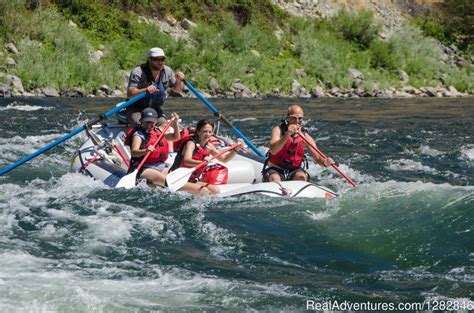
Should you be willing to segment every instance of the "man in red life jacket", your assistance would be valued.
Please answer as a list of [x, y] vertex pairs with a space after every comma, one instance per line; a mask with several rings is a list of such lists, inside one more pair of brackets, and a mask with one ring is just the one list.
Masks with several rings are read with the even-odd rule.
[[308, 148], [309, 153], [318, 164], [325, 167], [331, 166], [335, 162], [330, 158], [324, 159], [311, 148], [306, 143], [297, 133], [298, 131], [302, 132], [310, 143], [316, 146], [314, 140], [309, 134], [305, 132], [302, 126], [304, 115], [303, 109], [298, 105], [290, 105], [288, 109], [285, 122], [277, 126], [273, 127], [271, 134], [269, 154], [266, 164], [262, 172], [263, 180], [271, 182], [275, 181], [296, 180], [309, 181], [309, 174], [301, 167], [305, 158], [305, 148]]

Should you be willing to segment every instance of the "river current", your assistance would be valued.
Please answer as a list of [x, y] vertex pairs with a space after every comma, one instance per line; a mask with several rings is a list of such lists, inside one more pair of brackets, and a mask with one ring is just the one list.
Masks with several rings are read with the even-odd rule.
[[[250, 195], [232, 198], [206, 198], [145, 188], [114, 189], [83, 175], [69, 172], [70, 159], [86, 136], [79, 135], [0, 178], [0, 312], [97, 312], [204, 311], [208, 312], [305, 311], [310, 303], [417, 303], [474, 305], [474, 99], [417, 99], [318, 99], [210, 100], [214, 105], [261, 150], [265, 153], [271, 127], [280, 122], [289, 103], [300, 103], [305, 111], [305, 127], [317, 141], [320, 150], [335, 159], [340, 169], [359, 185], [354, 189], [333, 170], [321, 168], [310, 160], [309, 171], [314, 180], [339, 192], [339, 197], [332, 199], [287, 199]], [[0, 99], [0, 168], [4, 167], [60, 138], [94, 117], [113, 108], [118, 99], [33, 99]], [[169, 99], [164, 112], [177, 111], [184, 122], [191, 124], [204, 117], [212, 118], [211, 112], [197, 99]], [[223, 124], [220, 133], [236, 138]]]

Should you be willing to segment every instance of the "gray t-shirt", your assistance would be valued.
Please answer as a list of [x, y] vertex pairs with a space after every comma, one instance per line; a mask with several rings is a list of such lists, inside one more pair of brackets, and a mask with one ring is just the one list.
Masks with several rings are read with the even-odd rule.
[[[128, 85], [128, 89], [140, 89], [145, 88], [149, 85], [146, 74], [140, 65], [132, 70], [130, 76]], [[159, 76], [156, 78], [155, 82], [159, 83], [161, 81], [165, 89], [165, 94], [163, 99], [167, 97], [166, 89], [175, 85], [176, 83], [176, 79], [175, 74], [171, 68], [165, 65]], [[130, 109], [136, 110], [143, 107], [143, 105], [154, 108], [158, 110], [162, 110], [160, 108], [163, 103], [160, 97], [155, 97], [145, 101], [140, 101], [130, 107]]]
[[[128, 89], [140, 89], [145, 88], [149, 85], [147, 79], [146, 75], [142, 69], [140, 65], [132, 70], [130, 76], [128, 85]], [[156, 82], [158, 82], [161, 80], [165, 88], [165, 89], [169, 87], [174, 86], [176, 82], [175, 74], [171, 68], [165, 65], [164, 68], [160, 74], [160, 77], [157, 77]]]

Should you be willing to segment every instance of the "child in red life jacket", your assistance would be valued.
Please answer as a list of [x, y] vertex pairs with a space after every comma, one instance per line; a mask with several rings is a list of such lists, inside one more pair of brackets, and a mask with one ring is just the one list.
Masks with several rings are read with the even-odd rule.
[[[177, 154], [175, 161], [171, 168], [171, 171], [180, 167], [186, 167], [191, 168], [197, 166], [206, 160], [210, 160], [211, 157], [219, 152], [215, 146], [209, 141], [213, 135], [214, 126], [209, 120], [200, 120], [197, 124], [194, 136], [189, 137], [187, 141], [183, 142]], [[196, 194], [205, 195], [220, 193], [219, 188], [214, 185], [205, 183], [200, 181], [201, 175], [205, 168], [204, 166], [191, 175], [189, 182], [184, 185], [180, 190]], [[238, 141], [240, 144], [237, 148], [226, 153], [218, 157], [218, 160], [225, 163], [234, 157], [239, 150], [243, 147], [243, 142], [240, 138]]]
[[331, 158], [323, 159], [319, 154], [306, 144], [306, 143], [297, 133], [298, 131], [302, 132], [307, 140], [315, 146], [316, 146], [314, 139], [302, 129], [304, 113], [302, 108], [298, 105], [290, 105], [286, 117], [286, 122], [272, 128], [270, 143], [269, 155], [262, 173], [264, 181], [271, 181], [300, 180], [309, 181], [309, 174], [302, 168], [302, 164], [305, 158], [305, 148], [307, 148], [310, 154], [319, 165], [326, 167], [330, 166], [335, 163]]
[[131, 153], [132, 157], [131, 162], [130, 172], [134, 171], [145, 155], [149, 150], [151, 153], [136, 177], [147, 179], [149, 185], [165, 187], [165, 179], [169, 169], [164, 165], [169, 155], [169, 147], [168, 140], [173, 141], [180, 139], [180, 135], [178, 121], [179, 117], [177, 113], [173, 113], [174, 121], [172, 125], [174, 129], [174, 133], [170, 133], [163, 136], [159, 143], [154, 147], [162, 131], [157, 125], [158, 117], [157, 111], [151, 108], [147, 108], [141, 111], [141, 126], [133, 130], [131, 134]]

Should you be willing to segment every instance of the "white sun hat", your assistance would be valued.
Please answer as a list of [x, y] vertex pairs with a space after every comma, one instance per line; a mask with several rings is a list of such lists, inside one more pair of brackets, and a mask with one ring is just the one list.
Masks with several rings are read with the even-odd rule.
[[148, 53], [148, 57], [165, 57], [164, 51], [160, 48], [156, 47], [152, 48], [151, 48]]

